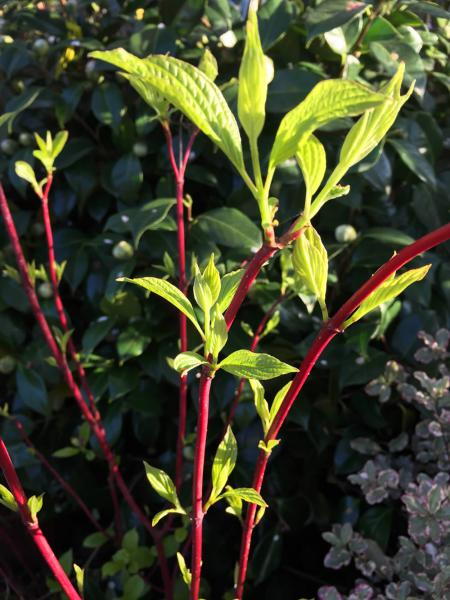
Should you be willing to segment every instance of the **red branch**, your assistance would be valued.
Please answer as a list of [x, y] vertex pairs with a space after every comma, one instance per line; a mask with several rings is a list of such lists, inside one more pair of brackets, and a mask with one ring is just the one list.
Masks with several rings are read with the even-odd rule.
[[2, 438], [0, 438], [0, 465], [8, 485], [9, 489], [13, 496], [17, 505], [20, 516], [27, 530], [56, 579], [64, 591], [69, 600], [81, 600], [80, 596], [73, 586], [51, 548], [40, 527], [37, 517], [33, 519], [27, 504], [27, 499], [8, 452]]
[[[375, 290], [390, 276], [407, 263], [422, 253], [450, 239], [450, 223], [424, 236], [402, 250], [379, 268], [351, 297], [321, 329], [300, 366], [299, 371], [295, 377], [265, 438], [265, 442], [276, 439], [279, 431], [285, 421], [292, 406], [299, 394], [312, 369], [324, 350], [335, 336], [341, 332], [342, 325], [367, 297]], [[242, 600], [248, 564], [252, 535], [255, 525], [256, 505], [251, 504], [248, 508], [242, 536], [238, 578], [235, 596], [237, 600]], [[260, 493], [269, 457], [266, 452], [261, 451], [256, 464], [253, 480], [252, 487]]]
[[105, 430], [102, 424], [92, 412], [83, 397], [82, 391], [75, 381], [67, 363], [57, 344], [42, 310], [32, 283], [26, 261], [22, 250], [17, 232], [2, 185], [0, 183], [0, 209], [14, 254], [17, 262], [22, 281], [22, 285], [30, 303], [32, 310], [47, 344], [80, 410], [98, 441], [103, 454], [106, 460], [111, 474], [129, 506], [153, 538], [161, 568], [167, 600], [172, 599], [172, 584], [161, 538], [158, 532], [152, 528], [147, 518], [137, 505], [121, 474], [114, 455], [108, 443]]
[[203, 481], [205, 457], [209, 407], [209, 398], [211, 383], [212, 379], [209, 372], [209, 367], [205, 367], [200, 380], [198, 413], [194, 462], [192, 500], [193, 504], [192, 519], [192, 534], [193, 538], [191, 572], [192, 570], [191, 595], [191, 600], [198, 600], [200, 588], [202, 561], [203, 520], [204, 516], [203, 503]]

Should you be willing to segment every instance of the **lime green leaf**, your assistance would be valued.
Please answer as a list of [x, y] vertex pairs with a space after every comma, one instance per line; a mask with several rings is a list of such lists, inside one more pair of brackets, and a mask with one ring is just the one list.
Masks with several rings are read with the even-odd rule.
[[[232, 495], [225, 496], [225, 500], [226, 500], [229, 506], [224, 511], [235, 516], [242, 522], [242, 499], [237, 495]], [[230, 491], [233, 489], [231, 486], [227, 486], [225, 490]]]
[[319, 82], [302, 102], [283, 117], [278, 129], [270, 157], [269, 168], [275, 168], [277, 164], [295, 155], [299, 146], [316, 129], [334, 120], [341, 118], [355, 116], [381, 103], [384, 99], [383, 95], [359, 84], [348, 80], [336, 80], [332, 79]]
[[104, 533], [100, 532], [95, 533], [91, 534], [86, 537], [83, 542], [83, 546], [87, 548], [97, 548], [99, 547], [108, 541], [108, 537]]
[[175, 486], [171, 478], [162, 470], [151, 466], [146, 462], [144, 460], [144, 464], [148, 481], [157, 494], [170, 502], [177, 507], [180, 506]]
[[83, 595], [84, 591], [84, 569], [82, 568], [78, 565], [74, 563], [73, 566], [75, 573], [76, 581], [78, 589], [81, 595]]
[[209, 49], [205, 48], [198, 66], [199, 70], [203, 72], [211, 81], [215, 81], [217, 77], [218, 73], [218, 64], [216, 59]]
[[18, 177], [19, 177], [31, 184], [36, 194], [40, 197], [42, 197], [42, 189], [37, 180], [33, 169], [31, 165], [24, 161], [17, 161], [15, 164], [15, 171]]
[[265, 436], [270, 426], [269, 408], [268, 404], [264, 396], [265, 392], [264, 388], [258, 380], [254, 379], [250, 379], [249, 382], [253, 392], [255, 406], [257, 413], [261, 420], [263, 428], [264, 434]]
[[404, 96], [400, 95], [401, 86], [403, 78], [405, 66], [402, 62], [396, 73], [387, 85], [382, 91], [386, 95], [386, 99], [379, 105], [375, 108], [365, 113], [350, 130], [346, 137], [340, 153], [340, 162], [348, 169], [355, 164], [364, 158], [380, 143], [393, 124], [401, 108], [413, 92], [414, 85], [412, 85]]
[[261, 380], [274, 378], [289, 373], [298, 371], [299, 370], [283, 362], [272, 356], [262, 353], [255, 353], [248, 350], [239, 350], [234, 352], [224, 359], [217, 367], [222, 368], [228, 372], [239, 377], [251, 378]]
[[310, 135], [308, 139], [301, 144], [298, 149], [296, 155], [297, 160], [302, 172], [306, 188], [306, 196], [307, 200], [306, 204], [308, 204], [312, 197], [319, 187], [325, 174], [326, 168], [326, 153], [323, 145], [314, 135]]
[[238, 104], [238, 113], [239, 119], [249, 139], [255, 142], [259, 136], [263, 127], [265, 119], [265, 108], [268, 86], [266, 62], [259, 35], [257, 15], [255, 8], [251, 2], [248, 14], [246, 29], [247, 33], [244, 52], [239, 71]]
[[[193, 271], [195, 275], [193, 290], [194, 297], [197, 304], [202, 310], [204, 313], [209, 315], [209, 311], [211, 310], [213, 303], [212, 295], [211, 290], [205, 279], [203, 275], [200, 271], [195, 261], [193, 263]], [[207, 326], [205, 324], [205, 328], [206, 334], [208, 331]]]
[[210, 497], [207, 504], [208, 507], [215, 502], [227, 483], [229, 477], [235, 467], [237, 456], [237, 442], [229, 425], [223, 439], [220, 443], [213, 462], [212, 471], [212, 489]]
[[221, 289], [217, 301], [217, 305], [223, 314], [230, 304], [239, 285], [243, 275], [245, 271], [244, 269], [240, 269], [229, 273], [224, 276], [221, 281]]
[[19, 509], [13, 495], [4, 485], [0, 484], [0, 504], [4, 505], [7, 508], [15, 512]]
[[173, 105], [183, 113], [221, 149], [240, 172], [245, 170], [242, 152], [241, 140], [238, 125], [221, 91], [211, 80], [208, 76], [199, 69], [187, 63], [173, 57], [160, 55], [151, 55], [143, 60], [137, 57], [120, 48], [110, 51], [95, 51], [89, 55], [113, 64], [123, 70], [151, 85]]
[[181, 508], [170, 508], [161, 511], [154, 515], [154, 516], [152, 520], [152, 527], [155, 527], [161, 519], [170, 514], [186, 514], [186, 512]]
[[249, 503], [264, 507], [268, 506], [261, 496], [257, 491], [252, 488], [237, 488], [226, 491], [222, 494], [221, 498], [227, 498], [231, 496], [237, 497]]
[[150, 84], [139, 77], [134, 76], [127, 73], [121, 73], [122, 76], [128, 80], [131, 85], [147, 104], [153, 108], [158, 118], [162, 120], [166, 119], [170, 106], [168, 101], [154, 88]]
[[207, 363], [203, 357], [197, 353], [191, 351], [187, 351], [177, 355], [173, 362], [173, 368], [180, 373], [185, 373], [199, 366]]
[[192, 577], [191, 571], [187, 568], [185, 560], [183, 556], [180, 552], [177, 552], [177, 559], [180, 571], [182, 575], [183, 580], [188, 587], [190, 587], [191, 583]]
[[[294, 268], [297, 274], [308, 289], [312, 293], [317, 297], [322, 309], [325, 307], [326, 288], [328, 273], [328, 259], [327, 252], [317, 231], [310, 225], [301, 236], [296, 241], [293, 252], [292, 259]], [[324, 320], [328, 316], [324, 314]]]
[[217, 305], [216, 305], [212, 312], [212, 323], [205, 349], [207, 355], [212, 354], [214, 362], [217, 359], [218, 355], [227, 342], [228, 336], [227, 326], [224, 318]]
[[40, 511], [43, 505], [43, 499], [44, 493], [43, 493], [38, 496], [33, 495], [28, 499], [27, 504], [28, 507], [31, 514], [31, 518], [35, 522], [37, 513]]
[[68, 139], [68, 131], [63, 130], [57, 133], [53, 141], [52, 148], [52, 157], [54, 161], [62, 151]]
[[265, 452], [270, 455], [272, 451], [272, 449], [280, 443], [280, 440], [274, 439], [276, 440], [272, 439], [265, 442], [264, 440], [260, 440], [258, 444], [258, 448], [259, 448]]
[[198, 322], [193, 308], [191, 303], [179, 289], [171, 283], [161, 279], [153, 277], [137, 278], [132, 279], [124, 277], [116, 280], [119, 281], [128, 282], [142, 287], [160, 296], [168, 301], [184, 314], [194, 325], [204, 340], [204, 334]]
[[220, 293], [221, 284], [219, 272], [215, 265], [214, 260], [214, 254], [211, 254], [210, 259], [203, 273], [203, 277], [210, 289], [212, 302], [214, 304], [217, 300]]
[[80, 449], [75, 447], [69, 446], [60, 449], [54, 452], [53, 452], [52, 456], [59, 458], [65, 458], [72, 457], [80, 453]]
[[343, 325], [344, 330], [350, 325], [359, 320], [369, 312], [378, 307], [383, 303], [395, 298], [413, 283], [422, 280], [426, 275], [431, 265], [425, 265], [425, 266], [407, 271], [397, 276], [391, 277], [383, 282], [380, 286], [365, 299], [349, 319], [347, 319]]
[[289, 382], [283, 386], [276, 394], [274, 399], [271, 404], [269, 418], [270, 424], [272, 424], [285, 397], [288, 391], [292, 384], [292, 382]]

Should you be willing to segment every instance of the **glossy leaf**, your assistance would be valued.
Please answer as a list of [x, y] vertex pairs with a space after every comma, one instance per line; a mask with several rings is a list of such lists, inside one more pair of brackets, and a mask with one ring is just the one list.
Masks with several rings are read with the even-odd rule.
[[217, 301], [217, 305], [223, 314], [230, 304], [239, 285], [241, 280], [244, 273], [244, 269], [239, 269], [239, 270], [231, 272], [222, 277], [221, 284], [221, 289]]
[[409, 270], [402, 274], [388, 279], [381, 284], [378, 288], [363, 301], [359, 307], [343, 325], [344, 329], [364, 316], [369, 312], [380, 306], [383, 303], [395, 298], [413, 283], [421, 280], [426, 276], [431, 265], [426, 265], [419, 268]]
[[[294, 268], [297, 274], [308, 289], [312, 293], [316, 296], [323, 311], [325, 307], [325, 302], [328, 272], [328, 256], [325, 248], [317, 231], [310, 225], [298, 238], [295, 243], [292, 258]], [[325, 310], [324, 318], [328, 318]]]
[[261, 420], [263, 428], [264, 434], [265, 436], [270, 426], [269, 406], [264, 396], [265, 392], [264, 388], [258, 380], [254, 379], [248, 379], [253, 392], [255, 406], [257, 413]]
[[355, 116], [380, 104], [384, 99], [383, 95], [357, 83], [346, 80], [327, 80], [318, 83], [314, 88], [300, 104], [285, 115], [280, 124], [270, 156], [269, 167], [274, 168], [280, 163], [295, 155], [299, 146], [312, 133], [318, 128], [334, 120], [341, 118]]
[[217, 366], [238, 377], [243, 377], [251, 379], [265, 380], [274, 378], [289, 373], [298, 371], [298, 369], [287, 364], [268, 354], [252, 352], [248, 350], [239, 350], [232, 353]]
[[128, 282], [142, 287], [149, 291], [154, 293], [160, 296], [169, 302], [189, 318], [203, 338], [204, 338], [204, 334], [197, 320], [191, 303], [178, 288], [169, 282], [155, 277], [136, 278], [132, 279], [124, 277], [118, 279], [119, 282]]
[[254, 251], [258, 250], [262, 243], [261, 233], [258, 227], [242, 212], [236, 208], [228, 207], [222, 207], [204, 212], [195, 220], [194, 225], [199, 227], [204, 234], [217, 243], [226, 246], [234, 248], [243, 248]]
[[251, 504], [255, 504], [259, 506], [266, 507], [268, 506], [261, 496], [257, 491], [252, 488], [234, 488], [222, 494], [222, 498], [228, 498], [233, 496], [245, 501]]
[[173, 361], [173, 365], [174, 369], [180, 373], [185, 373], [197, 367], [207, 363], [203, 357], [195, 352], [190, 351], [186, 351], [177, 355]]
[[158, 524], [161, 519], [170, 514], [186, 514], [186, 513], [183, 509], [179, 508], [170, 508], [161, 511], [154, 515], [152, 519], [152, 527], [154, 527]]
[[98, 51], [91, 53], [91, 56], [113, 64], [126, 72], [139, 78], [152, 86], [172, 104], [182, 112], [226, 154], [239, 172], [244, 171], [244, 166], [240, 134], [236, 121], [221, 91], [211, 80], [207, 75], [197, 68], [174, 57], [158, 55], [152, 55], [144, 59], [140, 59], [121, 48], [109, 51]]
[[214, 458], [212, 469], [212, 489], [210, 497], [208, 501], [208, 505], [213, 504], [225, 487], [231, 474], [235, 467], [237, 458], [237, 443], [231, 428], [229, 425], [223, 439], [219, 445], [218, 449]]
[[13, 511], [17, 513], [18, 507], [13, 495], [4, 485], [0, 484], [0, 504]]
[[326, 154], [323, 144], [313, 135], [311, 135], [304, 143], [300, 144], [296, 154], [296, 158], [301, 169], [306, 188], [306, 205], [307, 205], [321, 184], [326, 170]]
[[171, 478], [162, 470], [151, 466], [146, 462], [144, 460], [144, 464], [147, 478], [154, 491], [160, 496], [176, 506], [179, 506], [178, 498], [175, 486]]
[[192, 575], [186, 564], [184, 557], [180, 552], [177, 552], [177, 559], [180, 571], [181, 572], [184, 583], [189, 587], [190, 587], [192, 578]]

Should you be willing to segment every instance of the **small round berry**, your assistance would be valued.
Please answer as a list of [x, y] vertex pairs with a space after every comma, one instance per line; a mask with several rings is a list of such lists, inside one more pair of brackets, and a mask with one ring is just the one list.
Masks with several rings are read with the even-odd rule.
[[43, 57], [47, 55], [49, 51], [49, 44], [47, 40], [43, 38], [37, 38], [33, 44], [32, 49], [35, 54], [41, 57]]
[[133, 248], [130, 243], [124, 240], [119, 241], [113, 248], [112, 253], [114, 257], [119, 260], [127, 260], [133, 257], [134, 253]]
[[1, 151], [5, 154], [9, 155], [13, 155], [16, 151], [18, 147], [18, 145], [16, 141], [10, 138], [6, 138], [1, 141], [0, 146]]
[[31, 146], [34, 142], [34, 137], [31, 133], [27, 132], [21, 132], [19, 136], [19, 143], [23, 146]]
[[140, 158], [145, 157], [148, 153], [148, 147], [146, 143], [144, 142], [136, 142], [133, 146], [133, 154], [138, 157]]
[[344, 243], [348, 243], [354, 241], [357, 237], [357, 232], [353, 226], [349, 224], [342, 224], [335, 228], [335, 237], [338, 242]]
[[16, 367], [16, 361], [13, 357], [9, 355], [6, 355], [0, 358], [0, 373], [6, 375], [11, 373]]
[[48, 282], [42, 282], [38, 287], [38, 293], [41, 298], [48, 299], [52, 297], [53, 295], [53, 290], [52, 285]]

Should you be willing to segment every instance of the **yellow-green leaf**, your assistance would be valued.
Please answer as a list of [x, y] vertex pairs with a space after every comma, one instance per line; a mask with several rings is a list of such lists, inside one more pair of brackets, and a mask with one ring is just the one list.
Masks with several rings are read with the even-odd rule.
[[187, 567], [185, 560], [183, 556], [180, 552], [177, 552], [177, 559], [180, 571], [181, 572], [184, 583], [189, 587], [190, 587], [192, 578], [192, 576], [191, 572]]
[[426, 275], [431, 265], [425, 265], [425, 266], [407, 271], [398, 276], [392, 277], [386, 280], [362, 302], [358, 309], [353, 313], [351, 317], [344, 322], [343, 329], [345, 329], [350, 325], [360, 319], [368, 313], [386, 302], [395, 298], [413, 283], [422, 280]]
[[4, 485], [0, 484], [0, 504], [4, 505], [7, 508], [15, 512], [19, 509], [13, 495]]
[[175, 486], [171, 478], [162, 470], [151, 466], [146, 462], [144, 460], [144, 464], [147, 478], [150, 484], [156, 493], [177, 507], [180, 506]]
[[180, 373], [185, 373], [197, 367], [207, 363], [203, 357], [197, 353], [191, 351], [187, 351], [177, 355], [173, 362], [173, 368]]
[[155, 514], [152, 520], [152, 527], [154, 527], [158, 524], [161, 519], [170, 514], [186, 514], [186, 512], [181, 508], [170, 508], [161, 511]]
[[124, 277], [116, 280], [120, 282], [128, 282], [142, 287], [149, 291], [154, 293], [162, 297], [173, 305], [190, 319], [204, 340], [204, 334], [198, 322], [193, 308], [191, 303], [181, 291], [176, 286], [165, 280], [153, 277], [136, 278], [132, 279]]
[[231, 496], [237, 497], [249, 503], [264, 507], [268, 506], [261, 496], [257, 491], [252, 488], [236, 488], [225, 492], [222, 496], [222, 498], [227, 498]]
[[270, 355], [263, 353], [257, 353], [246, 350], [239, 350], [234, 352], [224, 359], [217, 367], [222, 368], [228, 372], [236, 376], [261, 380], [271, 379], [285, 374], [298, 371], [298, 369], [287, 364]]
[[308, 226], [302, 236], [300, 236], [296, 241], [293, 252], [292, 259], [294, 268], [299, 277], [309, 290], [312, 293], [316, 296], [323, 310], [325, 306], [325, 302], [328, 271], [328, 259], [327, 252], [321, 240], [320, 236], [312, 226]]
[[323, 145], [314, 135], [310, 135], [308, 139], [301, 143], [296, 153], [296, 157], [304, 178], [306, 189], [306, 197], [305, 208], [309, 205], [310, 201], [322, 182], [326, 169], [326, 153]]
[[270, 425], [269, 409], [268, 404], [264, 396], [265, 392], [264, 388], [258, 380], [254, 379], [250, 379], [249, 382], [253, 392], [255, 406], [257, 413], [261, 420], [263, 428], [264, 435], [266, 435]]
[[210, 497], [207, 504], [209, 506], [214, 503], [226, 485], [229, 477], [234, 469], [237, 458], [237, 445], [236, 440], [232, 432], [231, 427], [228, 427], [224, 437], [219, 446], [214, 459], [212, 469], [212, 489]]

